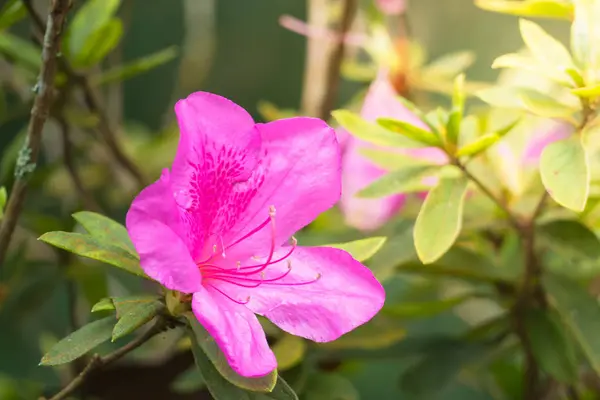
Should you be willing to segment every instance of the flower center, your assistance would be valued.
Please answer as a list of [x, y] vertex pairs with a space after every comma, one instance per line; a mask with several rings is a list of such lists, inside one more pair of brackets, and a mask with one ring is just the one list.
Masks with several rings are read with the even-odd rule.
[[[219, 245], [213, 244], [213, 253], [208, 259], [197, 262], [203, 278], [203, 284], [211, 287], [232, 301], [239, 304], [248, 304], [250, 296], [243, 300], [238, 300], [226, 293], [222, 284], [214, 284], [218, 282], [245, 288], [252, 289], [265, 285], [278, 286], [294, 286], [307, 285], [320, 280], [321, 274], [317, 274], [315, 278], [308, 281], [292, 282], [284, 279], [292, 272], [292, 262], [289, 258], [297, 247], [297, 239], [292, 237], [290, 250], [284, 255], [274, 259], [274, 255], [276, 248], [276, 225], [275, 221], [276, 211], [274, 206], [269, 206], [269, 216], [260, 224], [245, 235], [225, 246], [221, 236]], [[266, 228], [270, 225], [270, 247], [265, 262], [252, 265], [244, 265], [238, 260], [234, 268], [216, 265], [218, 256], [226, 259], [226, 251], [230, 249]], [[285, 271], [272, 277], [266, 278], [268, 268], [282, 262], [287, 262], [287, 267]]]

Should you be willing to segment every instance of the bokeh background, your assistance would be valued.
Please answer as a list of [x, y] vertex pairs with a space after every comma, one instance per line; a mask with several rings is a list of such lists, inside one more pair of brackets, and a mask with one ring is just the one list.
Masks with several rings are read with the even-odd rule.
[[[306, 51], [306, 38], [283, 28], [278, 21], [285, 13], [305, 21], [308, 7], [304, 0], [123, 0], [119, 13], [126, 26], [121, 44], [91, 74], [175, 45], [178, 50], [177, 56], [167, 63], [125, 81], [97, 87], [120, 142], [150, 180], [158, 177], [160, 169], [169, 165], [177, 140], [173, 102], [197, 90], [207, 90], [227, 97], [248, 109], [258, 121], [264, 118], [258, 107], [265, 100], [280, 108], [297, 110], [300, 106]], [[105, 295], [155, 289], [101, 265], [67, 257], [34, 240], [45, 231], [74, 229], [70, 214], [87, 207], [76, 194], [60, 160], [61, 142], [57, 122], [51, 122], [46, 129], [38, 173], [33, 179], [26, 206], [0, 286], [0, 400], [29, 399], [60, 388], [68, 368], [42, 368], [37, 365], [45, 349], [68, 332], [73, 321], [80, 323], [90, 320], [89, 306]], [[370, 340], [384, 344], [380, 349], [360, 351], [362, 338], [341, 364], [336, 360], [320, 364], [323, 370], [334, 371], [350, 385], [339, 397], [314, 392], [309, 399], [418, 399], [479, 400], [495, 398], [489, 387], [482, 387], [477, 368], [455, 376], [451, 372], [463, 353], [441, 352], [432, 371], [411, 373], [412, 386], [437, 388], [427, 395], [408, 390], [400, 377], [419, 357], [415, 350], [434, 337], [451, 337], [493, 314], [493, 307], [483, 301], [477, 301], [424, 318], [400, 319], [371, 329]], [[472, 0], [409, 0], [408, 17], [412, 39], [422, 44], [430, 60], [455, 51], [472, 50], [478, 57], [467, 73], [468, 80], [494, 81], [498, 72], [489, 69], [494, 57], [522, 47], [516, 18], [489, 13], [475, 7]], [[95, 379], [88, 391], [102, 399], [193, 399], [208, 398], [203, 389], [177, 378], [192, 365], [190, 353], [172, 351], [179, 338], [167, 335], [156, 339], [134, 356]], [[74, 135], [75, 163], [100, 210], [121, 222], [138, 187], [105, 153], [87, 138], [86, 115], [73, 111], [68, 118], [78, 124]], [[27, 124], [31, 77], [17, 70], [7, 59], [0, 59], [0, 186], [11, 186], [13, 165]], [[395, 276], [385, 281], [389, 301], [422, 300], [435, 299], [448, 284], [424, 277]], [[305, 243], [361, 237], [359, 233], [343, 227], [335, 211], [299, 236]], [[506, 386], [519, 390], [518, 368], [510, 363], [498, 363], [486, 372], [488, 380], [503, 379]], [[412, 244], [399, 240], [372, 261], [384, 263], [391, 253], [394, 259], [413, 256]], [[341, 107], [369, 83], [342, 81], [337, 105]], [[32, 24], [26, 18], [11, 27], [9, 32], [31, 43]], [[542, 21], [543, 27], [565, 40], [568, 27], [563, 23]], [[69, 315], [67, 300], [77, 296], [75, 315]], [[394, 232], [409, 232], [400, 217]], [[441, 96], [431, 96], [428, 102], [447, 101]], [[297, 366], [287, 374], [301, 376]], [[46, 1], [35, 2], [43, 13]]]

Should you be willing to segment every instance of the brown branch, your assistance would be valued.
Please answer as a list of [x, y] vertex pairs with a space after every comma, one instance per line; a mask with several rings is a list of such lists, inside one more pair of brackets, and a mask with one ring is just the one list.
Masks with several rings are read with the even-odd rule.
[[48, 400], [62, 400], [67, 398], [79, 388], [92, 373], [120, 359], [129, 353], [142, 345], [157, 334], [163, 331], [167, 327], [167, 322], [162, 318], [160, 317], [153, 327], [137, 338], [133, 340], [126, 345], [111, 353], [103, 357], [96, 355], [94, 355], [82, 372], [65, 387], [59, 392]]
[[26, 196], [28, 178], [35, 168], [40, 150], [43, 128], [47, 120], [53, 100], [54, 84], [57, 66], [57, 55], [60, 51], [60, 40], [66, 15], [71, 5], [71, 0], [52, 0], [45, 30], [42, 52], [42, 63], [39, 77], [36, 87], [37, 93], [34, 100], [25, 143], [19, 154], [15, 171], [15, 180], [0, 229], [0, 266], [2, 266]]
[[[89, 111], [98, 116], [99, 120], [99, 124], [98, 129], [109, 151], [115, 160], [121, 167], [127, 171], [140, 187], [144, 187], [147, 183], [143, 174], [129, 158], [120, 145], [114, 131], [111, 127], [108, 118], [95, 93], [87, 77], [75, 71], [65, 58], [61, 57], [59, 61], [60, 68], [67, 76], [70, 84], [76, 86], [82, 91], [84, 98], [84, 102]], [[37, 13], [30, 0], [22, 0], [28, 12], [37, 27], [41, 32], [45, 29], [44, 24], [38, 13]]]
[[342, 18], [336, 33], [337, 42], [336, 46], [332, 52], [328, 65], [326, 81], [326, 91], [319, 112], [319, 117], [324, 120], [329, 119], [330, 113], [335, 106], [338, 95], [340, 80], [340, 71], [346, 49], [345, 38], [351, 27], [357, 8], [357, 0], [344, 0]]

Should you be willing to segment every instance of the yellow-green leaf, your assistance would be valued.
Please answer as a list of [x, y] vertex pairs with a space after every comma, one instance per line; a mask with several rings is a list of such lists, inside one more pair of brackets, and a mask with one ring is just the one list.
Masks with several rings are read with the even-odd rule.
[[151, 320], [165, 309], [164, 303], [160, 302], [156, 296], [146, 295], [134, 295], [123, 297], [115, 297], [111, 299], [116, 310], [116, 314], [118, 321], [114, 327], [112, 334], [112, 342], [134, 331]]
[[110, 338], [115, 320], [114, 315], [103, 319], [92, 322], [86, 325], [64, 338], [53, 346], [49, 352], [43, 356], [40, 365], [48, 366], [64, 364], [74, 360], [85, 354]]
[[437, 79], [443, 78], [448, 79], [452, 79], [463, 72], [473, 64], [475, 60], [475, 54], [470, 51], [462, 51], [445, 55], [433, 61], [433, 62], [421, 69], [420, 73], [424, 79], [430, 78]]
[[600, 84], [596, 84], [598, 85], [594, 85], [573, 89], [572, 88], [571, 93], [580, 97], [587, 98], [594, 98], [600, 96]]
[[382, 150], [374, 148], [369, 148], [365, 147], [357, 150], [363, 156], [367, 158], [376, 165], [386, 170], [390, 171], [417, 166], [423, 166], [427, 165], [429, 166], [436, 165], [430, 160], [412, 157], [411, 156], [386, 150]]
[[123, 25], [120, 19], [114, 17], [90, 36], [87, 40], [85, 45], [80, 52], [72, 57], [73, 66], [80, 68], [86, 68], [91, 67], [101, 62], [118, 44], [123, 34]]
[[385, 243], [388, 237], [370, 237], [372, 238], [361, 239], [350, 242], [326, 245], [322, 247], [332, 247], [344, 250], [351, 254], [356, 260], [362, 262], [367, 260], [377, 253]]
[[28, 14], [22, 0], [9, 0], [0, 10], [0, 30], [6, 29], [22, 19]]
[[428, 146], [436, 146], [438, 147], [442, 145], [440, 138], [433, 133], [403, 121], [389, 118], [379, 118], [377, 121], [378, 124], [386, 129], [400, 134], [410, 139], [410, 140], [422, 143]]
[[138, 258], [134, 256], [129, 252], [120, 247], [105, 243], [90, 235], [70, 232], [54, 231], [56, 232], [49, 232], [41, 236], [39, 240], [77, 255], [106, 263], [122, 269], [128, 272], [145, 278], [150, 279], [143, 271], [140, 266]]
[[589, 193], [590, 181], [590, 174], [587, 156], [584, 148], [579, 137], [575, 136], [570, 138], [552, 143], [545, 147], [542, 153], [540, 161], [540, 170], [542, 181], [551, 197], [559, 204], [575, 211], [582, 211], [585, 207]]
[[535, 59], [542, 65], [549, 65], [550, 67], [562, 70], [573, 66], [573, 62], [570, 54], [564, 45], [550, 35], [537, 24], [531, 21], [525, 20], [520, 20], [520, 29], [523, 40]]
[[92, 236], [96, 238], [102, 242], [117, 246], [127, 251], [133, 256], [138, 257], [137, 253], [130, 238], [126, 228], [121, 224], [107, 217], [97, 213], [86, 211], [83, 211], [72, 214], [73, 218]]
[[518, 97], [524, 108], [533, 114], [542, 117], [563, 119], [569, 121], [573, 121], [573, 114], [576, 110], [570, 106], [562, 103], [551, 97], [533, 90], [523, 89], [518, 89]]
[[455, 80], [454, 85], [452, 104], [452, 110], [449, 116], [446, 132], [447, 132], [446, 137], [448, 142], [454, 144], [458, 143], [464, 110], [466, 97], [465, 88], [465, 75], [460, 73]]
[[598, 76], [597, 76], [600, 65], [600, 26], [598, 23], [600, 16], [600, 2], [593, 0], [573, 0], [574, 10], [574, 18], [571, 27], [571, 48], [575, 58], [584, 71], [584, 76], [587, 80], [588, 84], [597, 82]]
[[66, 39], [67, 43], [65, 49], [71, 57], [79, 57], [86, 47], [89, 47], [90, 38], [99, 31], [112, 20], [121, 2], [120, 0], [87, 0], [77, 12], [68, 28]]
[[483, 135], [475, 140], [475, 141], [464, 146], [459, 149], [456, 154], [456, 157], [470, 156], [474, 156], [486, 150], [500, 140], [500, 136], [494, 133]]
[[468, 181], [462, 177], [442, 177], [437, 184], [429, 193], [421, 208], [415, 224], [414, 235], [415, 247], [420, 260], [426, 264], [434, 262], [450, 249], [459, 235], [462, 225], [462, 217], [465, 197]]
[[285, 333], [275, 344], [272, 348], [273, 352], [276, 355], [278, 370], [283, 371], [292, 368], [301, 362], [306, 351], [306, 344], [305, 339]]
[[41, 63], [41, 50], [39, 50], [29, 42], [19, 37], [6, 32], [0, 32], [0, 54], [4, 55], [10, 59], [14, 60], [19, 64], [30, 71], [38, 73]]
[[337, 110], [331, 113], [339, 124], [351, 134], [359, 139], [378, 145], [385, 146], [407, 148], [421, 147], [423, 145], [418, 142], [411, 140], [406, 137], [396, 134], [376, 124], [368, 122], [363, 119], [358, 115], [352, 112], [345, 110]]
[[440, 167], [434, 166], [418, 166], [407, 167], [403, 169], [392, 171], [378, 179], [365, 188], [358, 192], [357, 196], [364, 198], [379, 198], [398, 193], [410, 193], [428, 190], [428, 186], [422, 181], [425, 177], [435, 172]]
[[110, 311], [115, 310], [115, 306], [113, 302], [112, 298], [104, 298], [99, 301], [92, 307], [91, 312], [106, 311]]
[[572, 4], [567, 1], [561, 0], [476, 0], [475, 4], [482, 9], [494, 12], [526, 17], [535, 17], [552, 18], [569, 20], [572, 16], [573, 10]]

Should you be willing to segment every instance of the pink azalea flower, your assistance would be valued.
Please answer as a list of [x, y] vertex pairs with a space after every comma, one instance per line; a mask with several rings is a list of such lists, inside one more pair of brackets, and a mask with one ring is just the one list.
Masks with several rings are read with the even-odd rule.
[[376, 0], [376, 3], [379, 9], [384, 13], [390, 15], [399, 15], [405, 12], [406, 6], [406, 0]]
[[[381, 168], [360, 153], [361, 148], [379, 148], [383, 150], [396, 151], [412, 157], [427, 160], [433, 163], [442, 164], [447, 163], [447, 157], [443, 151], [436, 148], [399, 149], [383, 148], [365, 142], [350, 135], [342, 130], [337, 137], [344, 137], [345, 147], [342, 163], [343, 167], [343, 187], [341, 203], [341, 207], [348, 224], [362, 230], [373, 230], [381, 226], [402, 208], [405, 200], [405, 194], [400, 194], [374, 199], [368, 199], [355, 197], [359, 191], [389, 172]], [[378, 118], [387, 117], [402, 120], [424, 129], [429, 129], [426, 124], [410, 111], [398, 100], [398, 96], [388, 79], [386, 74], [382, 72], [372, 84], [365, 98], [361, 112], [362, 119], [373, 122]]]
[[546, 146], [556, 141], [569, 137], [573, 132], [573, 126], [567, 123], [563, 122], [550, 121], [535, 132], [532, 138], [528, 142], [522, 154], [522, 160], [525, 165], [534, 166], [538, 164], [543, 150]]
[[169, 289], [192, 295], [191, 307], [198, 320], [215, 339], [234, 371], [246, 377], [264, 376], [276, 368], [276, 360], [267, 343], [265, 334], [255, 314], [263, 315], [286, 332], [319, 342], [332, 341], [371, 319], [382, 307], [385, 295], [383, 288], [368, 269], [343, 250], [323, 247], [299, 247], [291, 235], [306, 225], [338, 201], [341, 189], [340, 152], [333, 130], [320, 120], [312, 118], [293, 118], [257, 125], [245, 110], [227, 99], [210, 93], [198, 92], [177, 103], [175, 108], [181, 131], [180, 143], [171, 169], [165, 169], [158, 180], [143, 190], [134, 200], [126, 218], [127, 228], [140, 256], [141, 266], [148, 275]]

